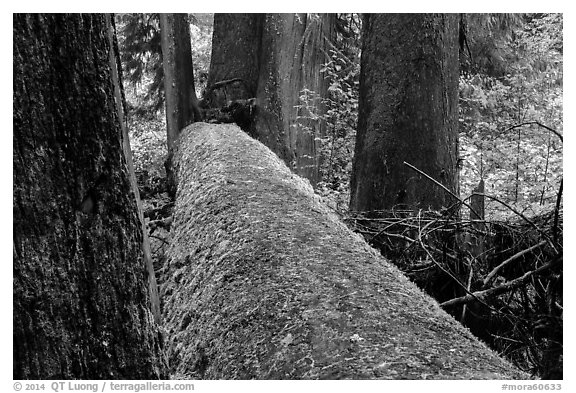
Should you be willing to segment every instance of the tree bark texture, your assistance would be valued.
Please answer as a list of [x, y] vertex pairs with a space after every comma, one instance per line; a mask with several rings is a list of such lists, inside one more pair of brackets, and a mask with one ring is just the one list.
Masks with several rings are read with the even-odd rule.
[[[214, 21], [214, 38], [209, 83], [209, 87], [218, 82], [240, 78], [245, 83], [235, 83], [227, 88], [225, 96], [223, 90], [211, 91], [207, 98], [210, 106], [221, 106], [230, 100], [256, 98], [256, 107], [251, 134], [268, 146], [297, 173], [307, 178], [314, 186], [319, 179], [319, 142], [325, 131], [325, 125], [321, 118], [325, 110], [321, 100], [327, 96], [327, 82], [319, 69], [329, 60], [328, 53], [329, 41], [333, 38], [335, 25], [335, 14], [216, 14]], [[305, 91], [309, 92], [307, 99], [303, 101], [299, 98]]]
[[[314, 115], [321, 116], [324, 109], [320, 99], [326, 97], [327, 84], [319, 69], [330, 59], [327, 55], [328, 42], [333, 35], [335, 19], [335, 15], [323, 14], [267, 14], [263, 28], [260, 70], [257, 98], [258, 105], [255, 123], [255, 136], [279, 155], [294, 172], [308, 178], [314, 185], [318, 180], [318, 156], [319, 140], [323, 131], [323, 123], [318, 119], [314, 119]], [[305, 89], [316, 93], [317, 97], [308, 101], [308, 107], [299, 99]]]
[[180, 132], [184, 127], [201, 119], [196, 119], [194, 110], [198, 107], [194, 84], [193, 69], [189, 24], [187, 14], [168, 14], [162, 13], [160, 17], [161, 41], [163, 62], [167, 128], [167, 135], [168, 151], [171, 151]]
[[[295, 129], [291, 133], [293, 141], [292, 145], [296, 152], [296, 163], [295, 172], [301, 176], [307, 178], [314, 187], [319, 180], [320, 156], [320, 139], [326, 135], [326, 123], [322, 117], [326, 111], [325, 105], [322, 101], [328, 97], [328, 81], [320, 70], [330, 60], [329, 53], [331, 43], [334, 39], [336, 14], [307, 14], [306, 19], [306, 29], [299, 45], [300, 66], [294, 66], [292, 77], [294, 86], [293, 90], [297, 99], [296, 103], [293, 107], [293, 112], [290, 116], [294, 123], [289, 125], [289, 129]], [[307, 92], [314, 94], [302, 100], [301, 96], [306, 96]]]
[[358, 235], [349, 230], [315, 195], [309, 183], [291, 172], [281, 160], [261, 143], [249, 137], [236, 126], [196, 123], [183, 130], [175, 158], [178, 184], [171, 243], [161, 291], [171, 371], [178, 377], [216, 379], [354, 378], [413, 379], [436, 378], [526, 378], [521, 373], [482, 344], [375, 251]]
[[158, 330], [151, 309], [152, 300], [148, 285], [149, 273], [143, 259], [142, 226], [138, 216], [137, 202], [123, 150], [123, 138], [115, 100], [115, 88], [112, 77], [108, 24], [105, 15], [15, 14], [13, 21], [14, 43], [14, 60], [13, 212], [14, 216], [13, 261], [13, 379], [152, 379], [167, 376]]
[[238, 14], [220, 13], [214, 15], [214, 25], [210, 68], [207, 86], [209, 90], [217, 83], [238, 79], [242, 82], [237, 82], [216, 90], [208, 91], [208, 96], [203, 97], [209, 107], [223, 107], [230, 101], [254, 98], [256, 94], [258, 80], [262, 30], [264, 18], [264, 14]]
[[396, 208], [405, 209], [438, 209], [453, 203], [452, 197], [439, 187], [404, 165], [404, 160], [423, 171], [452, 191], [456, 191], [458, 91], [458, 14], [370, 14], [365, 16], [361, 65], [358, 127], [351, 184], [351, 211], [372, 211]]

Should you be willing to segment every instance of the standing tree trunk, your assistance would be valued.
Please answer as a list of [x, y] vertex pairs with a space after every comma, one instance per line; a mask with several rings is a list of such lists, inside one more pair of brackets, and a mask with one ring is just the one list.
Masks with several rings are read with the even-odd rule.
[[156, 323], [161, 324], [161, 314], [157, 283], [154, 269], [148, 232], [144, 218], [142, 205], [141, 201], [133, 162], [128, 130], [126, 123], [126, 116], [125, 99], [123, 95], [122, 70], [118, 45], [116, 37], [116, 28], [114, 22], [114, 17], [106, 18], [109, 42], [110, 44], [109, 58], [111, 66], [111, 76], [114, 88], [114, 94], [116, 107], [122, 132], [123, 143], [122, 147], [130, 177], [131, 187], [137, 201], [138, 215], [140, 222], [143, 236], [142, 247], [144, 262], [148, 272], [148, 283], [151, 296], [151, 307]]
[[162, 56], [163, 60], [165, 102], [166, 108], [167, 138], [168, 155], [165, 164], [168, 192], [173, 198], [176, 192], [173, 178], [172, 159], [173, 150], [180, 132], [185, 127], [195, 121], [202, 121], [199, 109], [195, 90], [191, 47], [190, 30], [187, 14], [160, 14], [160, 21]]
[[[258, 109], [256, 113], [255, 130], [256, 137], [280, 156], [293, 171], [307, 178], [314, 184], [318, 181], [318, 145], [321, 134], [321, 122], [312, 118], [322, 115], [321, 99], [326, 97], [327, 85], [320, 71], [321, 66], [330, 59], [326, 55], [329, 41], [333, 35], [335, 20], [335, 14], [268, 14], [265, 19], [262, 41], [262, 53], [257, 97]], [[305, 89], [316, 93], [318, 96], [307, 101], [308, 107], [300, 100], [300, 96]]]
[[326, 124], [322, 117], [326, 110], [323, 100], [328, 97], [328, 82], [321, 70], [330, 59], [328, 55], [330, 46], [335, 34], [336, 14], [308, 14], [306, 20], [306, 29], [300, 45], [298, 49], [301, 65], [293, 67], [293, 74], [291, 78], [295, 81], [293, 89], [296, 100], [291, 118], [295, 124], [289, 126], [294, 140], [293, 147], [296, 151], [296, 161], [295, 172], [309, 180], [314, 187], [319, 180], [320, 158], [320, 139], [326, 135]]
[[371, 211], [397, 208], [404, 209], [438, 209], [451, 203], [449, 194], [402, 163], [406, 161], [428, 174], [451, 190], [456, 191], [458, 88], [458, 16], [454, 14], [375, 14], [365, 16], [361, 65], [358, 130], [351, 184], [351, 198], [350, 209], [356, 211]]
[[294, 130], [289, 127], [296, 119], [294, 106], [298, 103], [297, 99], [299, 92], [295, 90], [299, 83], [291, 78], [294, 76], [294, 67], [300, 67], [298, 52], [298, 48], [305, 30], [306, 14], [267, 14], [265, 19], [262, 40], [262, 56], [260, 60], [260, 71], [257, 95], [258, 108], [255, 121], [255, 133], [256, 137], [278, 155], [291, 169], [295, 169], [297, 153], [293, 147]]
[[[259, 72], [259, 65], [262, 29], [265, 14], [235, 14], [221, 13], [214, 15], [214, 24], [211, 60], [206, 93], [203, 98], [207, 106], [214, 107], [223, 107], [230, 101], [254, 98], [256, 94]], [[222, 88], [212, 88], [228, 81]]]
[[161, 41], [164, 76], [164, 86], [166, 107], [167, 137], [168, 151], [172, 150], [180, 132], [183, 128], [195, 121], [200, 121], [194, 83], [190, 33], [190, 29], [187, 14], [160, 14]]
[[[269, 147], [297, 173], [307, 178], [315, 185], [318, 180], [318, 159], [319, 141], [324, 131], [324, 125], [320, 119], [324, 109], [321, 101], [327, 95], [327, 83], [320, 71], [323, 64], [329, 60], [327, 56], [329, 41], [334, 36], [335, 14], [245, 14], [235, 15], [218, 13], [215, 17], [213, 49], [207, 100], [211, 106], [220, 106], [232, 100], [256, 97], [256, 107], [249, 133]], [[242, 79], [226, 90], [226, 95], [210, 89], [219, 82], [236, 80]], [[303, 102], [299, 98], [306, 91], [315, 93]]]
[[144, 260], [142, 227], [138, 214], [138, 203], [123, 150], [123, 137], [116, 104], [111, 59], [107, 15], [14, 14], [14, 77], [13, 198], [14, 228], [13, 251], [13, 379], [149, 379], [166, 377], [159, 332], [151, 310], [153, 299], [148, 285], [149, 273]]

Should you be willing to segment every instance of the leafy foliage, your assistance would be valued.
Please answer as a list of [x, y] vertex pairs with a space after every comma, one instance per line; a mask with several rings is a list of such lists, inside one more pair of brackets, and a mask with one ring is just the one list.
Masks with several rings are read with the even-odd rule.
[[321, 180], [317, 186], [317, 191], [335, 210], [347, 210], [349, 199], [349, 186], [355, 142], [358, 110], [359, 79], [360, 71], [360, 42], [361, 20], [359, 14], [339, 14], [336, 23], [336, 39], [330, 52], [331, 60], [320, 70], [329, 81], [328, 96], [324, 101], [326, 112], [321, 116], [326, 125], [326, 133], [321, 137], [320, 160], [320, 172]]
[[318, 185], [319, 193], [330, 196], [338, 209], [347, 206], [349, 193], [348, 188], [352, 166], [351, 158], [354, 152], [358, 107], [359, 63], [349, 63], [336, 51], [332, 51], [332, 60], [324, 66], [322, 71], [329, 80], [328, 98], [324, 100], [326, 111], [322, 116], [326, 124], [326, 135], [321, 138], [320, 159], [321, 164], [320, 173], [322, 181]]
[[212, 36], [213, 26], [213, 14], [190, 14], [190, 18], [191, 24], [190, 28], [192, 47], [192, 52], [194, 68], [195, 86], [197, 95], [206, 88], [211, 57]]
[[461, 64], [462, 70], [465, 74], [470, 73], [480, 73], [497, 77], [505, 74], [507, 65], [510, 58], [514, 57], [514, 52], [509, 44], [514, 35], [514, 29], [518, 27], [522, 21], [521, 14], [462, 14], [464, 29], [465, 43], [462, 49]]
[[125, 79], [132, 88], [132, 94], [128, 98], [129, 106], [140, 116], [157, 112], [162, 108], [164, 102], [163, 93], [163, 76], [161, 43], [159, 21], [159, 14], [118, 14], [116, 18], [118, 27], [118, 38], [121, 51], [121, 57]]
[[[159, 14], [117, 14], [116, 19], [125, 82], [124, 84], [130, 115], [128, 127], [130, 135], [136, 173], [143, 196], [164, 190], [165, 185], [165, 176], [164, 161], [167, 156], [165, 119], [163, 113], [164, 109], [162, 57], [160, 39]], [[205, 86], [210, 60], [212, 21], [212, 14], [190, 14], [191, 40], [197, 90]]]
[[134, 164], [140, 190], [143, 198], [151, 194], [164, 191], [165, 185], [165, 175], [164, 162], [167, 156], [166, 133], [166, 126], [164, 117], [157, 117], [149, 119], [144, 119], [134, 116], [129, 121], [128, 128], [130, 131], [130, 139], [133, 156]]
[[[481, 72], [463, 74], [460, 80], [460, 94], [461, 158], [463, 162], [461, 174], [461, 191], [467, 196], [482, 177], [487, 182], [488, 192], [522, 210], [530, 209], [533, 214], [541, 213], [555, 203], [558, 186], [562, 175], [562, 143], [556, 134], [539, 125], [545, 125], [561, 134], [562, 126], [562, 61], [561, 48], [562, 20], [560, 15], [544, 15], [537, 17], [525, 16], [525, 22], [510, 35], [509, 49], [514, 55], [508, 56], [510, 60], [506, 66], [506, 74], [498, 78]], [[490, 203], [487, 208], [487, 213], [498, 216], [506, 213], [498, 204]]]
[[[115, 19], [119, 28], [118, 37], [124, 74], [129, 85], [131, 93], [128, 98], [129, 106], [138, 116], [153, 117], [157, 112], [162, 110], [164, 105], [163, 87], [163, 75], [159, 14], [118, 14]], [[212, 14], [189, 14], [192, 54], [193, 58], [195, 82], [197, 92], [201, 91], [206, 84], [210, 61], [211, 47], [212, 24], [213, 18]]]

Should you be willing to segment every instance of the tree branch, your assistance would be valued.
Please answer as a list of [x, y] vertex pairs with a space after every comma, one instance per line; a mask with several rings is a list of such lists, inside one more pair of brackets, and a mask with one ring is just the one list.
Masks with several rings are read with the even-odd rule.
[[557, 238], [558, 226], [559, 213], [563, 190], [563, 180], [562, 178], [560, 185], [559, 191], [558, 192], [555, 210], [554, 215], [554, 223], [552, 232], [553, 234], [553, 239], [556, 244], [558, 240]]
[[463, 200], [445, 186], [424, 172], [412, 165], [404, 161], [403, 163], [409, 167], [427, 178], [439, 186], [447, 192], [462, 204], [462, 205], [467, 206], [476, 217], [480, 217], [480, 216], [472, 207], [472, 206]]
[[541, 241], [541, 242], [515, 254], [503, 262], [492, 270], [486, 277], [483, 283], [484, 286], [487, 286], [497, 273], [498, 271], [511, 262], [517, 259], [523, 255], [537, 248], [538, 248], [547, 243], [547, 241]]
[[558, 254], [560, 254], [554, 243], [552, 239], [539, 227], [535, 223], [529, 219], [523, 214], [505, 202], [502, 201], [496, 197], [483, 193], [474, 192], [473, 195], [480, 195], [488, 198], [497, 202], [501, 204], [507, 208], [520, 217], [534, 228], [538, 232], [541, 234], [544, 239], [546, 239], [554, 251]]
[[509, 281], [497, 287], [471, 293], [464, 296], [446, 301], [440, 304], [441, 307], [453, 306], [465, 303], [468, 303], [474, 300], [479, 300], [489, 296], [493, 296], [508, 292], [521, 286], [533, 276], [548, 270], [558, 264], [563, 258], [559, 255], [551, 262], [525, 274], [511, 281]]
[[531, 122], [526, 122], [512, 126], [502, 132], [507, 132], [513, 130], [513, 129], [521, 127], [525, 125], [537, 125], [550, 131], [560, 138], [560, 139], [563, 143], [563, 136], [557, 131], [537, 121], [529, 121]]

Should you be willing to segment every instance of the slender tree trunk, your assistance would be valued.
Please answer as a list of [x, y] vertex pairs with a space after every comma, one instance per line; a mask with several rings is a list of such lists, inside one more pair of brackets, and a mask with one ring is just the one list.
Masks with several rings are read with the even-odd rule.
[[194, 110], [197, 105], [197, 100], [194, 83], [189, 24], [187, 14], [160, 14], [161, 39], [163, 62], [167, 128], [167, 142], [169, 151], [173, 148], [180, 132], [183, 128], [195, 121], [199, 121]]
[[14, 35], [14, 77], [13, 198], [14, 228], [13, 251], [13, 379], [149, 379], [166, 377], [158, 327], [154, 321], [149, 283], [149, 271], [144, 261], [142, 225], [139, 219], [137, 197], [123, 150], [123, 136], [117, 109], [110, 50], [109, 23], [104, 15], [15, 14], [13, 19]]
[[168, 156], [165, 165], [167, 176], [168, 190], [171, 195], [175, 195], [172, 165], [172, 153], [179, 134], [182, 129], [195, 121], [201, 121], [194, 83], [189, 24], [187, 14], [160, 14], [161, 41], [163, 62], [164, 80], [164, 87], [166, 112]]
[[120, 125], [122, 130], [123, 150], [130, 178], [131, 187], [137, 201], [138, 215], [140, 221], [143, 236], [142, 247], [144, 262], [148, 272], [148, 283], [151, 296], [151, 307], [156, 323], [161, 324], [160, 302], [158, 294], [158, 290], [152, 258], [151, 249], [148, 232], [144, 218], [142, 205], [135, 173], [129, 137], [128, 129], [126, 125], [125, 100], [123, 93], [122, 70], [118, 45], [116, 38], [116, 30], [113, 17], [106, 18], [109, 42], [111, 50], [110, 51], [111, 76], [114, 88], [114, 93], [116, 108], [119, 118]]
[[371, 211], [396, 208], [407, 209], [439, 209], [443, 206], [448, 206], [454, 201], [444, 190], [404, 165], [405, 161], [417, 167], [450, 189], [456, 191], [458, 88], [458, 16], [454, 14], [376, 14], [365, 15], [361, 67], [358, 128], [353, 169], [351, 180], [351, 211]]
[[357, 235], [350, 231], [335, 214], [318, 200], [309, 184], [293, 174], [271, 151], [235, 126], [198, 123], [183, 130], [175, 157], [178, 188], [165, 281], [162, 286], [170, 366], [175, 375], [185, 378], [246, 379], [318, 378], [337, 379], [408, 378], [523, 378], [527, 377], [482, 344]]

